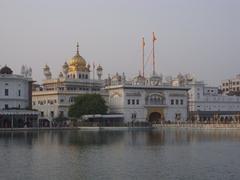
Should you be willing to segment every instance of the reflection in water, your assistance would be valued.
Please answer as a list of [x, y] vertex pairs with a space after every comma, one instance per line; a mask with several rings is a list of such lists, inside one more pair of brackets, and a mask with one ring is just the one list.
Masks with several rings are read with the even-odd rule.
[[239, 171], [240, 163], [237, 159], [240, 155], [240, 130], [209, 130], [162, 128], [163, 129], [143, 130], [107, 131], [82, 131], [78, 130], [46, 131], [4, 132], [0, 132], [0, 179], [15, 179], [12, 174], [18, 174], [19, 179], [135, 179], [171, 179], [239, 179], [240, 175]]
[[126, 137], [131, 145], [157, 145], [185, 143], [198, 142], [205, 142], [230, 140], [233, 141], [240, 141], [240, 131], [232, 129], [221, 130], [217, 129], [205, 130], [175, 128], [171, 129], [163, 128], [162, 129], [144, 130], [114, 131], [84, 131], [71, 130], [42, 131], [28, 131], [4, 132], [0, 132], [0, 143], [2, 144], [9, 145], [13, 143], [20, 145], [33, 145], [36, 143], [66, 145], [80, 146], [101, 145], [109, 145], [115, 143], [119, 143], [124, 140], [124, 137]]

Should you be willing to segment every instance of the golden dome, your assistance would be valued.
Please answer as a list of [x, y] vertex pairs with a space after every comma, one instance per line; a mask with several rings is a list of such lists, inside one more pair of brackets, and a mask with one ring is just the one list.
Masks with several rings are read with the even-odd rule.
[[80, 57], [79, 50], [79, 44], [77, 44], [77, 52], [75, 56], [71, 58], [68, 62], [70, 72], [71, 71], [84, 71], [88, 69], [86, 66], [86, 62], [84, 58], [81, 55]]

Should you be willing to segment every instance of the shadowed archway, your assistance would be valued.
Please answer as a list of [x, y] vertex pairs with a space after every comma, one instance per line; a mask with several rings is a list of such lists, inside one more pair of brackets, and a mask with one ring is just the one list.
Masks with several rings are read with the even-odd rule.
[[162, 121], [162, 117], [161, 113], [157, 112], [152, 112], [149, 116], [149, 122], [154, 123], [152, 124], [159, 123]]

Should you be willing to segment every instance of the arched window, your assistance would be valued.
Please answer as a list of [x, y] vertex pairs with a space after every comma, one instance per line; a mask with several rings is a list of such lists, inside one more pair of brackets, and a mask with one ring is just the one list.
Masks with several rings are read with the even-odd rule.
[[165, 99], [162, 95], [158, 94], [151, 94], [153, 95], [149, 95], [146, 99], [147, 103], [146, 101], [146, 104], [153, 105], [164, 105], [165, 103]]

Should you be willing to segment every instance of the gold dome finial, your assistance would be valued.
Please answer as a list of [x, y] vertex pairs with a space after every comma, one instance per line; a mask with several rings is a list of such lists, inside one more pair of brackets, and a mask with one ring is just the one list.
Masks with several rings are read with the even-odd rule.
[[86, 62], [84, 58], [80, 55], [79, 50], [79, 44], [77, 41], [77, 50], [76, 55], [69, 60], [68, 63], [69, 68], [69, 72], [82, 71], [89, 71], [88, 67], [86, 66]]
[[79, 54], [79, 43], [77, 41], [77, 47], [76, 45], [77, 49], [77, 54]]

